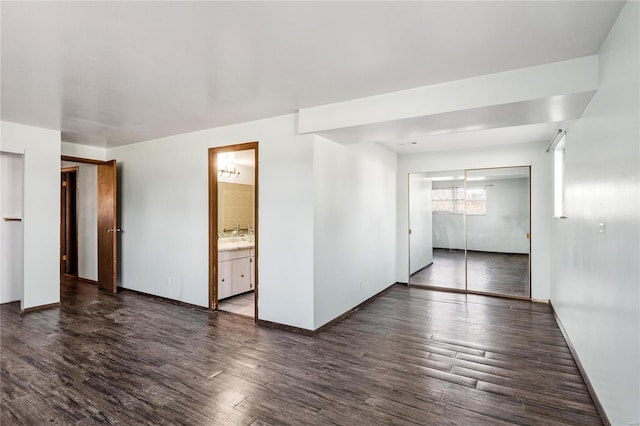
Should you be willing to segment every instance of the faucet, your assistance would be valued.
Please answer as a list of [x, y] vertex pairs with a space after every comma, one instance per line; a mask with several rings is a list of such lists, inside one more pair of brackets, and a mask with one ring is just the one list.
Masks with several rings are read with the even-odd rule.
[[239, 224], [236, 224], [235, 227], [235, 236], [238, 237], [240, 236], [240, 231]]

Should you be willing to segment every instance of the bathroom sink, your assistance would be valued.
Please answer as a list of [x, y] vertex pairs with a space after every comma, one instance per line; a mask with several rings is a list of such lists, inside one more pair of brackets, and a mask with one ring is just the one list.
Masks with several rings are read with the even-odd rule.
[[254, 242], [249, 240], [245, 237], [233, 237], [229, 238], [220, 238], [218, 241], [218, 251], [238, 250], [243, 249], [250, 248], [254, 247]]

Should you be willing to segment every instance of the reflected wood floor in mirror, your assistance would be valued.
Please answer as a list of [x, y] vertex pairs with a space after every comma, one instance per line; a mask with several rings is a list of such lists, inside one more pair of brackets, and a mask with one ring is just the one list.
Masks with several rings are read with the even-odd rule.
[[21, 315], [18, 302], [1, 305], [1, 352], [0, 421], [1, 425], [30, 424], [91, 425], [101, 423], [132, 425], [148, 424], [223, 425], [336, 425], [441, 424], [486, 425], [511, 424], [600, 424], [600, 419], [548, 305], [523, 301], [413, 289], [399, 284], [326, 331], [312, 337], [258, 326], [246, 318], [179, 306], [134, 292], [105, 293], [90, 284], [63, 283], [62, 307]]
[[[484, 292], [510, 296], [520, 296], [529, 297], [529, 256], [520, 254], [495, 253], [468, 251], [467, 257], [468, 267], [468, 290]], [[420, 285], [465, 290], [465, 259], [463, 250], [436, 249], [433, 252], [433, 264], [411, 275], [410, 280], [411, 285]]]
[[426, 285], [451, 289], [456, 289], [465, 290], [465, 257], [464, 250], [445, 249], [433, 248], [433, 263], [411, 275], [410, 280], [410, 284], [415, 285]]
[[468, 290], [500, 294], [500, 295], [529, 297], [529, 255], [522, 254], [500, 253], [493, 253], [474, 251], [467, 251], [467, 270]]

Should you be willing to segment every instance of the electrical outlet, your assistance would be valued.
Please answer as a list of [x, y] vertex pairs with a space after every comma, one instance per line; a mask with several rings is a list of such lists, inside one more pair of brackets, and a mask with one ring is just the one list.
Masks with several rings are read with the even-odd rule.
[[600, 234], [604, 234], [606, 231], [606, 224], [604, 222], [600, 222], [598, 226], [598, 231]]

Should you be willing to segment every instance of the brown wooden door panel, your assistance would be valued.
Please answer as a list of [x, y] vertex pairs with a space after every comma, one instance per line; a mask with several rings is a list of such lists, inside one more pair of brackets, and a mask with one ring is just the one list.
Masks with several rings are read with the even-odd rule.
[[115, 159], [98, 165], [97, 181], [98, 179], [97, 198], [98, 224], [98, 283], [99, 287], [109, 292], [116, 293], [117, 289], [116, 280], [116, 261], [117, 257], [116, 248], [117, 223], [116, 222], [116, 198], [117, 194], [116, 190], [117, 172]]

